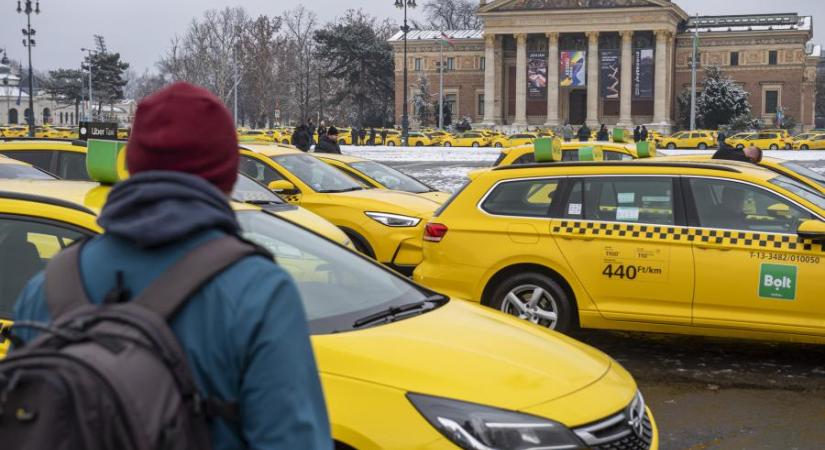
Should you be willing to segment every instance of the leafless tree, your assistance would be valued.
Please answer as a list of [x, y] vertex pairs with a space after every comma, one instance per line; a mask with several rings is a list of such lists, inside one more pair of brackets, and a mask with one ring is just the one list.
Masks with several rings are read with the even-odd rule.
[[288, 104], [294, 111], [301, 122], [305, 122], [311, 115], [313, 104], [313, 98], [319, 94], [313, 87], [317, 70], [315, 47], [313, 36], [318, 24], [316, 15], [302, 5], [288, 11], [282, 15], [288, 53], [286, 62], [290, 68], [287, 72], [291, 87], [291, 97]]
[[482, 25], [480, 18], [476, 14], [478, 5], [478, 1], [468, 0], [431, 0], [424, 5], [424, 11], [427, 22], [426, 27], [431, 29], [440, 30], [457, 30], [480, 29]]

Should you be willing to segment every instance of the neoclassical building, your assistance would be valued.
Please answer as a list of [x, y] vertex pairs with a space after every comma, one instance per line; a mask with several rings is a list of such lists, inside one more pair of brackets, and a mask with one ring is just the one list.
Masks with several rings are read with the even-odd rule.
[[[434, 99], [438, 99], [439, 65], [443, 50], [445, 98], [455, 117], [469, 117], [473, 123], [514, 128], [586, 123], [592, 127], [601, 124], [631, 126], [641, 124], [666, 132], [673, 130], [678, 114], [677, 96], [690, 86], [690, 66], [694, 31], [699, 33], [699, 60], [702, 66], [718, 65], [749, 92], [754, 116], [770, 124], [779, 110], [794, 118], [803, 128], [813, 128], [816, 69], [821, 57], [812, 51], [812, 17], [786, 14], [691, 17], [675, 3], [667, 0], [497, 0], [488, 2], [481, 0], [478, 14], [483, 18], [483, 31], [446, 30], [450, 44], [443, 44], [441, 31], [411, 31], [408, 35], [408, 93], [412, 99], [423, 78], [427, 78]], [[396, 119], [400, 123], [403, 89], [403, 42], [401, 32], [390, 40], [395, 51]]]

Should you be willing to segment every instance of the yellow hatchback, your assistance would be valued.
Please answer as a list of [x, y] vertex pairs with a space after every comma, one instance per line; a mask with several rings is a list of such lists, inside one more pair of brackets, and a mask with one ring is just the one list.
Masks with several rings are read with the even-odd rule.
[[491, 138], [489, 138], [480, 132], [476, 131], [469, 131], [462, 133], [456, 134], [453, 138], [451, 145], [455, 147], [485, 147], [490, 144]]
[[437, 291], [472, 300], [551, 329], [566, 331], [582, 327], [825, 343], [825, 311], [821, 281], [825, 276], [825, 197], [796, 180], [750, 164], [733, 162], [692, 162], [654, 161], [560, 163], [502, 167], [481, 172], [426, 225], [423, 262], [416, 270], [413, 279]]
[[317, 158], [296, 150], [272, 145], [246, 145], [241, 150], [240, 171], [280, 194], [289, 202], [306, 208], [325, 218], [343, 230], [361, 252], [403, 273], [411, 273], [413, 268], [422, 261], [421, 238], [425, 222], [440, 205], [436, 202], [407, 192], [373, 189], [366, 189], [363, 185]]
[[531, 144], [534, 142], [538, 135], [531, 133], [522, 133], [518, 134], [514, 134], [509, 136], [502, 136], [492, 139], [491, 146], [498, 148], [508, 148]]
[[762, 150], [772, 150], [787, 149], [787, 144], [781, 133], [775, 132], [768, 132], [762, 131], [754, 133], [743, 139], [736, 141], [734, 147], [741, 149], [753, 145]]
[[657, 147], [661, 148], [674, 149], [680, 148], [687, 149], [698, 149], [703, 150], [716, 146], [716, 140], [712, 132], [706, 131], [682, 131], [674, 134], [668, 137], [664, 137], [657, 141]]
[[825, 150], [825, 134], [817, 133], [807, 133], [796, 137], [791, 141], [793, 150]]
[[370, 160], [347, 155], [331, 154], [323, 154], [315, 153], [314, 156], [340, 170], [365, 186], [373, 188], [394, 190], [412, 193], [423, 197], [441, 204], [449, 198], [450, 194], [436, 190], [411, 176], [383, 164]]
[[[375, 450], [402, 448], [440, 450], [460, 448], [545, 448], [586, 449], [609, 445], [625, 448], [658, 450], [659, 440], [656, 424], [632, 377], [615, 361], [588, 346], [487, 309], [431, 292], [320, 236], [249, 205], [235, 204], [234, 208], [245, 237], [267, 248], [296, 282], [306, 312], [336, 448]], [[50, 195], [33, 184], [25, 193], [6, 194], [8, 186], [0, 186], [0, 263], [4, 268], [0, 293], [0, 318], [9, 319], [17, 291], [59, 251], [79, 239], [100, 233], [95, 217], [109, 190], [92, 183], [55, 181]]]

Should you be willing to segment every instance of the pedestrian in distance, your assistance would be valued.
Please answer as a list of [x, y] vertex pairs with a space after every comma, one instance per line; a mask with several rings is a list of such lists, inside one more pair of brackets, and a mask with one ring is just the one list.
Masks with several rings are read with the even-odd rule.
[[640, 132], [640, 141], [644, 142], [648, 140], [649, 136], [649, 134], [648, 130], [645, 125], [642, 125]]
[[362, 127], [359, 131], [359, 140], [361, 144], [362, 145], [366, 145], [368, 144], [366, 138], [367, 134], [366, 129]]
[[587, 124], [583, 124], [580, 128], [577, 134], [577, 136], [580, 142], [586, 142], [590, 140], [591, 136], [591, 131]]
[[320, 153], [341, 154], [341, 150], [338, 141], [338, 130], [334, 126], [330, 126], [326, 133], [315, 148], [315, 153]]
[[352, 145], [357, 146], [361, 145], [360, 144], [359, 139], [360, 133], [357, 127], [352, 127], [350, 133], [351, 137]]
[[386, 129], [387, 128], [382, 128], [380, 132], [381, 141], [381, 145], [387, 145], [387, 139], [388, 133]]
[[640, 142], [641, 138], [641, 128], [640, 126], [636, 126], [634, 129], [633, 134], [633, 138], [636, 143]]
[[602, 124], [597, 134], [597, 141], [600, 141], [605, 142], [609, 141], [609, 134], [607, 129], [605, 125], [603, 124]]
[[[44, 413], [25, 425], [32, 430], [50, 430], [4, 442], [26, 442], [29, 448], [58, 448], [83, 435], [84, 448], [322, 449], [332, 450], [329, 422], [302, 302], [293, 279], [266, 252], [242, 240], [240, 226], [228, 201], [239, 172], [238, 144], [232, 118], [222, 101], [204, 89], [180, 81], [142, 100], [138, 105], [125, 161], [131, 178], [112, 187], [98, 220], [105, 233], [63, 250], [24, 288], [13, 311], [16, 323], [39, 322], [70, 336], [98, 326], [107, 339], [59, 343], [84, 352], [84, 367], [97, 367], [107, 361], [127, 364], [104, 366], [109, 388], [102, 387], [81, 407], [77, 389], [71, 395], [31, 398], [74, 413], [60, 417], [61, 423], [50, 423], [49, 406], [32, 405]], [[1, 364], [19, 360], [44, 341], [24, 327], [17, 337], [22, 341]], [[34, 392], [34, 372], [28, 372], [25, 392]], [[85, 385], [98, 379], [89, 374], [81, 379]], [[1, 436], [12, 421], [0, 421]], [[106, 410], [97, 403], [114, 397]], [[151, 336], [141, 346], [134, 343], [145, 336]], [[164, 423], [169, 409], [177, 414]]]
[[369, 135], [369, 145], [371, 146], [375, 146], [376, 144], [376, 130], [373, 128], [375, 127], [371, 127]]
[[308, 122], [307, 129], [307, 133], [309, 137], [310, 146], [315, 144], [315, 137], [316, 129], [312, 120], [311, 118]]
[[320, 142], [320, 140], [321, 136], [326, 134], [327, 131], [326, 126], [324, 121], [322, 120], [319, 125], [318, 130], [318, 142]]
[[291, 140], [291, 144], [296, 147], [300, 150], [305, 152], [309, 151], [311, 144], [310, 136], [307, 131], [307, 126], [304, 124], [300, 124], [294, 131]]
[[562, 130], [563, 131], [563, 135], [565, 142], [570, 142], [573, 138], [574, 134], [573, 129], [570, 123], [569, 122], [565, 122], [565, 124]]

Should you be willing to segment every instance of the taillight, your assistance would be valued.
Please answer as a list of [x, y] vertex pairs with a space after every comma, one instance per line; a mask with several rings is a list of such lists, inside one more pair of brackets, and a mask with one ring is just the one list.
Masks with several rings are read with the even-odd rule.
[[425, 227], [425, 231], [423, 239], [430, 242], [440, 242], [446, 234], [449, 228], [446, 225], [438, 223], [427, 223]]

